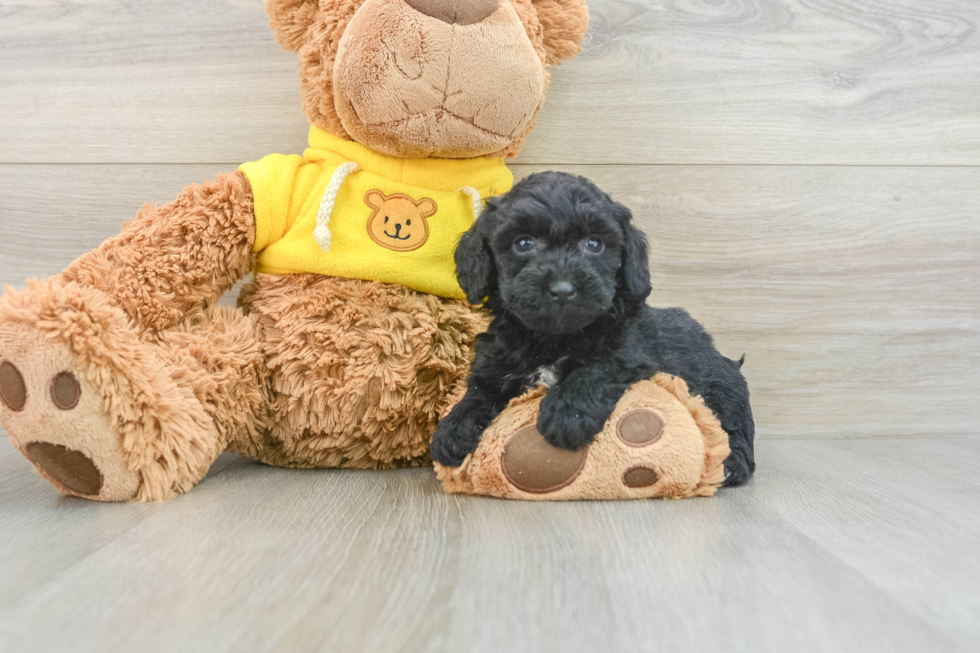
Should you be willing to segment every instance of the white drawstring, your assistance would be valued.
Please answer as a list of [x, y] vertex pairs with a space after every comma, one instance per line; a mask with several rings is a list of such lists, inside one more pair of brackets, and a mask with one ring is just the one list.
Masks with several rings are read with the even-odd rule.
[[477, 189], [473, 187], [462, 187], [457, 191], [465, 194], [470, 197], [472, 204], [472, 208], [475, 220], [479, 218], [483, 211], [482, 197]]
[[332, 214], [340, 188], [348, 176], [360, 170], [359, 165], [355, 162], [346, 162], [338, 167], [332, 175], [330, 181], [327, 186], [317, 215], [317, 226], [314, 232], [314, 238], [324, 252], [329, 252], [332, 244], [332, 235], [329, 226]]

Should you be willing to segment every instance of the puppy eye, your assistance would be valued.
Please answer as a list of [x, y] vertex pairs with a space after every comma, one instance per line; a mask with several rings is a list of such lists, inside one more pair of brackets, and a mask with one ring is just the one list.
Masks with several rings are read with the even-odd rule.
[[518, 253], [527, 253], [532, 251], [535, 246], [535, 242], [533, 238], [527, 237], [522, 237], [515, 241], [514, 248]]
[[387, 224], [389, 221], [389, 217], [386, 216], [384, 222]]
[[604, 249], [604, 245], [600, 239], [596, 238], [591, 238], [584, 242], [584, 249], [590, 253], [596, 254], [601, 253]]
[[406, 226], [411, 226], [412, 222], [409, 218], [406, 223]]

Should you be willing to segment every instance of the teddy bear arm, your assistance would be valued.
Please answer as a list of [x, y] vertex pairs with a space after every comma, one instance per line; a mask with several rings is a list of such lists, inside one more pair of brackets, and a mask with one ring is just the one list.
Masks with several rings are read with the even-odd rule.
[[255, 240], [255, 222], [252, 191], [245, 174], [236, 172], [219, 176], [213, 181], [186, 188], [175, 201], [163, 206], [145, 205], [135, 220], [124, 225], [122, 233], [104, 242], [100, 247], [76, 260], [59, 276], [63, 282], [77, 282], [107, 294], [142, 328], [162, 330], [175, 325], [194, 309], [212, 305], [253, 267], [252, 247]]

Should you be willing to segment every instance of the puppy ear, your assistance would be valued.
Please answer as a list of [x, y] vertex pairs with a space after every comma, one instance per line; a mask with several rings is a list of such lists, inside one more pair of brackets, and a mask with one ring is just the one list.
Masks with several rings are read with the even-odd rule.
[[621, 264], [619, 272], [619, 282], [629, 300], [636, 303], [642, 303], [650, 295], [651, 291], [647, 238], [644, 233], [635, 227], [632, 223], [632, 216], [630, 212], [625, 206], [618, 205], [615, 215], [623, 232], [624, 241]]
[[496, 274], [495, 263], [488, 239], [488, 226], [494, 210], [492, 200], [471, 229], [463, 235], [455, 251], [455, 257], [457, 279], [470, 304], [481, 304], [496, 289]]

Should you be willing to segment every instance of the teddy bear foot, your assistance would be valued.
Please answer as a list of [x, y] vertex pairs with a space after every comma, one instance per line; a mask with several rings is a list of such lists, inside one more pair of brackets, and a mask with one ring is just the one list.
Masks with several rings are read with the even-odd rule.
[[[196, 431], [217, 444], [212, 422], [194, 396], [180, 389], [148, 345], [143, 344], [129, 328], [124, 315], [96, 291], [73, 284], [67, 287], [49, 283], [33, 285], [25, 294], [9, 294], [0, 301], [0, 418], [14, 447], [33, 463], [41, 475], [62, 493], [100, 501], [153, 500], [172, 497], [188, 472], [187, 458], [212, 456], [199, 442], [188, 448], [193, 457], [180, 451]], [[202, 477], [213, 457], [197, 472]]]
[[102, 396], [66, 347], [49, 342], [41, 334], [21, 325], [3, 325], [0, 330], [0, 401], [3, 405], [3, 423], [13, 445], [33, 463], [42, 476], [63, 493], [104, 501], [128, 500], [135, 497], [140, 485], [139, 474], [127, 466], [118, 436], [109, 417], [102, 408]]
[[447, 492], [477, 494], [516, 499], [544, 500], [675, 498], [712, 495], [724, 479], [723, 461], [729, 453], [728, 438], [717, 419], [698, 397], [690, 396], [686, 384], [677, 378], [662, 374], [633, 386], [623, 397], [603, 430], [588, 447], [573, 452], [549, 445], [535, 427], [543, 390], [535, 390], [515, 400], [483, 435], [479, 447], [457, 468], [435, 467]]

